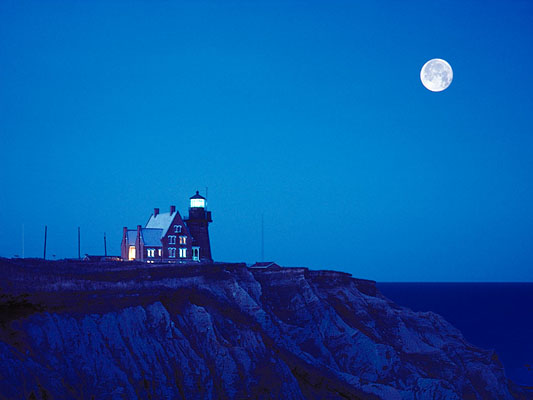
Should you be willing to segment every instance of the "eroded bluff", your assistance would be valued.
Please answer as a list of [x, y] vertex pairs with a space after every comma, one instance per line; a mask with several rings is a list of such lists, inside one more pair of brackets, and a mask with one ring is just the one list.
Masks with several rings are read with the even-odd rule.
[[0, 399], [255, 399], [509, 399], [522, 396], [513, 391], [495, 354], [468, 344], [459, 331], [433, 312], [417, 313], [393, 303], [378, 292], [373, 282], [355, 279], [343, 273], [292, 268], [253, 271], [242, 265], [221, 265], [194, 267], [153, 267], [137, 266], [130, 270], [118, 267], [93, 271], [87, 268], [63, 275], [49, 270], [55, 266], [50, 262], [44, 267], [35, 267], [33, 280], [31, 267], [12, 265], [6, 269], [2, 289], [12, 295], [28, 292], [27, 302], [36, 307], [3, 317], [0, 342]]

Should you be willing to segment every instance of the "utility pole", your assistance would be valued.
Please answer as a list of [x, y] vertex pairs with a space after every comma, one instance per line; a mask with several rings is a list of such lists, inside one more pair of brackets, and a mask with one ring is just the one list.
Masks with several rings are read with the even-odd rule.
[[44, 251], [43, 258], [45, 261], [46, 257], [46, 253], [47, 239], [47, 227], [45, 224], [44, 239]]
[[24, 224], [22, 224], [22, 257], [24, 260], [25, 256], [25, 239]]
[[106, 234], [104, 231], [104, 256], [107, 257], [107, 253], [106, 238]]
[[264, 214], [262, 214], [261, 217], [261, 262], [264, 262]]
[[80, 244], [80, 227], [78, 227], [78, 259], [81, 259]]

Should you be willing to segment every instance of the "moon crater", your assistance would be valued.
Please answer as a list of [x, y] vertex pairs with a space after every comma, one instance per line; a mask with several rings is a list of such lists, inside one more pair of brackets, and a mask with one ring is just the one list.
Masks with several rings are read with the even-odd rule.
[[420, 74], [420, 78], [424, 86], [429, 90], [435, 92], [439, 92], [444, 90], [449, 87], [453, 79], [453, 71], [449, 63], [442, 59], [433, 59], [426, 62], [422, 68]]

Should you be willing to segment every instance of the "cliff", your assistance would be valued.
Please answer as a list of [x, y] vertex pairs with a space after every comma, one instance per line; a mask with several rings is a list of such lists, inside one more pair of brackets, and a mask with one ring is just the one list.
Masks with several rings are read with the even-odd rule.
[[0, 307], [0, 399], [249, 399], [498, 399], [531, 398], [507, 380], [495, 353], [468, 344], [459, 331], [433, 312], [417, 313], [393, 303], [378, 292], [373, 282], [355, 279], [345, 273], [294, 268], [275, 270], [251, 270], [242, 264], [177, 267], [122, 263], [99, 265], [79, 263], [0, 260], [2, 300]]

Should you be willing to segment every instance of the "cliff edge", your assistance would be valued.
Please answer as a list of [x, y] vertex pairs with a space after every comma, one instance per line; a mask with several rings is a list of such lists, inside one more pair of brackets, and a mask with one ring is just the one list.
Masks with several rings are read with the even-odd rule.
[[477, 348], [466, 342], [461, 333], [437, 314], [415, 312], [395, 304], [380, 294], [373, 282], [353, 278], [348, 274], [331, 271], [313, 271], [303, 268], [282, 268], [278, 270], [250, 270], [243, 264], [223, 264], [178, 267], [174, 266], [118, 263], [93, 265], [80, 262], [52, 262], [0, 259], [1, 289], [0, 316], [0, 399], [388, 399], [508, 399], [533, 397], [507, 380], [502, 366], [494, 352]]

